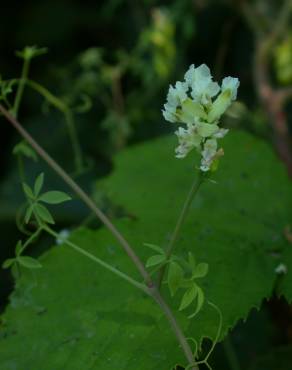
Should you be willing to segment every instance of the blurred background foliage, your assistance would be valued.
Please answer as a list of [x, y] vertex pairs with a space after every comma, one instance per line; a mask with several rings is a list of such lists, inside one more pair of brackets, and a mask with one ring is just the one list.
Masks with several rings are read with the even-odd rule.
[[[125, 147], [170, 132], [173, 128], [163, 122], [161, 111], [169, 84], [181, 79], [186, 68], [191, 64], [205, 63], [213, 70], [214, 78], [220, 80], [227, 75], [239, 77], [241, 83], [238, 102], [231, 107], [224, 122], [227, 127], [244, 129], [272, 143], [291, 174], [291, 152], [289, 148], [292, 116], [291, 102], [292, 76], [292, 23], [281, 11], [290, 2], [274, 0], [171, 0], [131, 0], [81, 1], [57, 0], [43, 1], [29, 0], [22, 2], [11, 0], [1, 6], [0, 41], [0, 74], [2, 79], [19, 78], [22, 66], [21, 60], [15, 56], [15, 51], [23, 49], [27, 45], [36, 45], [48, 48], [48, 53], [33, 60], [29, 78], [43, 86], [61, 101], [66, 110], [60, 111], [30, 87], [26, 87], [18, 119], [48, 151], [91, 192], [97, 179], [111, 172], [113, 156]], [[19, 182], [17, 156], [12, 155], [13, 148], [19, 141], [17, 134], [1, 118], [0, 201], [1, 261], [11, 256], [20, 234], [15, 223], [15, 216], [24, 200]], [[273, 341], [282, 344], [289, 344], [292, 336], [286, 338], [273, 312], [285, 312], [286, 322], [292, 332], [291, 309], [282, 302], [274, 302], [269, 307], [266, 303], [261, 313], [253, 313], [250, 321], [263, 324], [257, 332], [265, 333], [267, 321], [274, 322], [277, 334]], [[75, 202], [60, 209], [55, 216], [61, 228], [92, 222], [85, 209], [79, 202]], [[42, 163], [27, 158], [24, 163], [28, 180], [45, 168], [48, 187], [66, 188]], [[70, 111], [82, 149], [82, 166], [76, 169], [75, 154], [69, 139], [65, 116]], [[0, 304], [3, 311], [13, 284], [10, 275], [1, 270]], [[243, 330], [240, 325], [235, 334], [235, 342], [246, 341], [246, 332], [254, 330], [251, 323]], [[30, 250], [32, 255], [39, 255], [46, 247], [46, 239]], [[285, 117], [285, 138], [279, 134], [277, 118]], [[272, 343], [268, 343], [264, 350], [256, 348], [254, 356], [263, 353]], [[223, 362], [220, 346], [215, 358]], [[273, 39], [265, 50], [262, 46], [269, 38]], [[264, 79], [259, 78], [259, 70], [264, 71]], [[108, 208], [108, 202], [102, 199], [104, 208]], [[255, 314], [262, 318], [258, 321], [254, 319]]]

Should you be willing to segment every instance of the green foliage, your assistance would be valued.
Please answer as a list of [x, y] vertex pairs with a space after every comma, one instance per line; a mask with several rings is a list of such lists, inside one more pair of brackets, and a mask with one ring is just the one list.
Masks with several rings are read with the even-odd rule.
[[167, 281], [170, 292], [173, 297], [179, 288], [180, 288], [183, 281], [183, 277], [184, 273], [182, 268], [181, 267], [177, 262], [171, 261], [169, 265], [167, 277]]
[[15, 258], [10, 258], [4, 261], [4, 262], [1, 267], [5, 269], [12, 268], [12, 269], [17, 266], [21, 266], [30, 269], [34, 269], [41, 268], [42, 266], [40, 262], [36, 259], [29, 256], [23, 256], [22, 253], [26, 247], [26, 245], [22, 245], [22, 241], [18, 241], [16, 245], [15, 252]]
[[39, 194], [43, 187], [44, 181], [44, 175], [42, 172], [36, 179], [34, 185], [34, 196], [35, 198], [39, 196]]
[[37, 203], [33, 205], [33, 212], [37, 219], [38, 219], [42, 222], [46, 223], [53, 224], [55, 223], [53, 217], [47, 208], [41, 204]]
[[47, 48], [39, 48], [36, 46], [26, 46], [23, 50], [19, 51], [16, 52], [16, 55], [21, 58], [28, 61], [36, 57], [46, 54], [48, 50]]
[[3, 81], [0, 74], [0, 102], [3, 102], [9, 106], [8, 97], [13, 91], [13, 81]]
[[13, 149], [13, 154], [17, 155], [21, 155], [31, 159], [36, 162], [37, 160], [37, 155], [33, 149], [32, 150], [31, 146], [24, 141], [20, 141]]
[[72, 198], [65, 193], [60, 191], [50, 191], [40, 194], [43, 187], [44, 181], [44, 174], [42, 173], [36, 178], [33, 189], [31, 188], [26, 183], [22, 183], [24, 192], [28, 200], [28, 207], [27, 207], [24, 219], [25, 219], [25, 224], [29, 222], [33, 214], [38, 222], [42, 222], [51, 224], [55, 224], [53, 217], [47, 207], [40, 203], [44, 203], [54, 205], [60, 204], [70, 200]]
[[58, 204], [71, 200], [71, 196], [70, 198], [66, 193], [59, 191], [50, 191], [43, 194], [39, 197], [39, 200], [45, 203], [50, 204]]
[[188, 262], [174, 255], [173, 255], [167, 260], [164, 252], [159, 255], [155, 255], [149, 258], [145, 266], [153, 266], [165, 263], [169, 263], [167, 274], [167, 283], [171, 296], [174, 296], [179, 289], [184, 289], [185, 291], [182, 297], [179, 307], [179, 312], [190, 306], [193, 301], [197, 300], [196, 308], [194, 312], [187, 317], [193, 318], [201, 309], [205, 300], [205, 296], [202, 289], [195, 281], [195, 279], [205, 277], [208, 272], [208, 263], [200, 263], [196, 265], [194, 256], [190, 251], [188, 254]]
[[[80, 257], [76, 252], [65, 246], [59, 246], [53, 248], [40, 259], [44, 269], [35, 270], [34, 278], [24, 271], [21, 278], [17, 283], [15, 292], [11, 297], [11, 305], [1, 319], [6, 323], [0, 328], [0, 338], [2, 351], [1, 364], [3, 368], [52, 370], [60, 368], [73, 370], [98, 368], [102, 369], [153, 370], [160, 368], [171, 368], [177, 361], [184, 362], [183, 356], [174, 336], [158, 306], [141, 292], [106, 271], [102, 270], [86, 258]], [[121, 248], [116, 246], [112, 237], [104, 230], [94, 232], [83, 229], [75, 233], [72, 240], [87, 251], [98, 254], [101, 259], [108, 260], [113, 256], [117, 265], [125, 265], [133, 274], [135, 269], [129, 266], [128, 260]]]
[[[129, 142], [134, 143], [168, 131], [169, 127], [160, 125], [162, 100], [167, 84], [189, 64], [203, 61], [212, 62], [217, 77], [225, 74], [227, 69], [245, 76], [240, 94], [254, 110], [249, 112], [242, 103], [232, 107], [234, 116], [241, 117], [241, 125], [263, 137], [270, 136], [265, 114], [254, 102], [252, 91], [252, 73], [246, 73], [251, 59], [251, 34], [237, 26], [240, 11], [229, 2], [176, 0], [172, 2], [149, 0], [140, 1], [110, 0], [92, 7], [63, 1], [39, 2], [28, 6], [19, 2], [20, 12], [26, 15], [14, 29], [10, 27], [11, 17], [2, 17], [2, 45], [12, 50], [30, 40], [67, 52], [56, 57], [67, 63], [61, 67], [54, 55], [42, 59], [40, 67], [28, 72], [28, 62], [47, 51], [36, 47], [27, 47], [17, 54], [24, 62], [22, 75], [16, 79], [10, 57], [1, 57], [1, 65], [13, 79], [0, 81], [0, 102], [24, 124], [61, 164], [75, 175], [81, 174], [87, 164], [80, 155], [79, 138], [92, 158], [97, 159], [91, 170], [95, 179], [110, 170], [109, 162], [105, 161]], [[222, 338], [238, 319], [245, 319], [251, 307], [259, 307], [262, 297], [269, 297], [273, 291], [292, 302], [292, 251], [284, 233], [291, 221], [291, 186], [281, 167], [265, 144], [241, 134], [227, 139], [225, 153], [213, 183], [209, 182], [199, 194], [177, 245], [176, 256], [168, 260], [165, 251], [178, 213], [195, 172], [195, 167], [191, 158], [183, 162], [171, 158], [174, 140], [162, 139], [127, 151], [115, 160], [113, 174], [98, 185], [99, 198], [103, 187], [106, 201], [102, 205], [112, 218], [117, 211], [117, 225], [135, 247], [154, 278], [158, 269], [165, 265], [171, 288], [163, 285], [163, 292], [172, 304], [186, 333], [198, 348], [205, 337], [214, 339], [218, 329]], [[28, 242], [18, 242], [14, 257], [5, 261], [3, 266], [21, 273], [8, 307], [1, 320], [1, 368], [38, 370], [67, 369], [171, 369], [175, 363], [185, 363], [181, 351], [160, 312], [153, 302], [63, 246], [54, 248], [41, 257], [42, 270], [39, 261], [23, 255]], [[69, 200], [65, 194], [55, 191], [43, 192], [41, 185], [23, 184], [28, 204], [25, 216], [26, 231], [34, 229], [36, 220], [43, 224], [55, 222], [48, 206]], [[6, 259], [15, 232], [8, 236], [7, 221], [11, 222], [23, 195], [13, 173], [13, 164], [3, 162], [1, 193], [1, 216], [4, 232], [2, 254]], [[80, 230], [72, 236], [84, 248], [129, 272], [136, 273], [110, 236], [103, 229], [96, 232]], [[269, 54], [273, 55], [275, 77], [280, 84], [291, 85], [291, 31], [278, 27], [277, 45]], [[255, 10], [255, 26], [263, 34], [273, 32], [281, 22], [280, 2], [249, 1], [250, 16]], [[257, 360], [252, 369], [286, 369], [290, 362], [289, 347], [268, 353], [264, 358]], [[76, 224], [84, 215], [86, 208], [69, 206], [53, 215], [66, 227]], [[53, 107], [62, 112], [68, 131], [63, 128], [58, 113], [30, 119], [24, 115], [37, 109], [40, 105], [36, 94], [25, 93], [31, 88], [44, 98], [43, 113]], [[22, 141], [14, 149], [20, 169], [31, 159], [36, 160], [35, 152]], [[42, 170], [41, 164], [30, 163], [23, 178], [30, 179]], [[65, 142], [59, 140], [69, 132], [75, 163], [69, 150], [64, 153]], [[209, 300], [219, 306], [224, 316], [222, 330], [217, 315]], [[145, 240], [152, 241], [153, 256], [143, 245]], [[87, 173], [77, 181], [92, 186]], [[7, 136], [3, 146], [4, 156], [11, 142]], [[277, 273], [278, 266], [287, 266], [287, 272]], [[80, 50], [94, 44], [98, 45], [80, 54]], [[112, 207], [108, 210], [108, 199], [113, 199]], [[189, 106], [188, 111], [195, 113], [196, 107]], [[185, 319], [195, 314], [199, 315], [193, 320]], [[30, 75], [42, 84], [29, 80]], [[79, 121], [75, 132], [74, 118]], [[76, 18], [79, 31], [76, 39]], [[44, 85], [52, 87], [53, 95]], [[37, 129], [31, 131], [33, 120]], [[230, 126], [239, 125], [233, 119]], [[66, 231], [59, 240], [67, 238]]]
[[184, 295], [183, 295], [181, 303], [179, 309], [180, 311], [183, 310], [189, 306], [193, 301], [196, 297], [198, 293], [198, 290], [196, 285], [194, 284], [189, 288], [188, 288]]
[[[291, 218], [291, 205], [286, 202], [291, 199], [291, 184], [282, 165], [265, 142], [242, 132], [233, 132], [224, 139], [223, 144], [225, 155], [221, 160], [220, 168], [211, 181], [206, 183], [199, 192], [181, 233], [182, 237], [177, 244], [177, 249], [185, 259], [190, 251], [196, 256], [197, 261], [208, 261], [209, 273], [200, 283], [207, 300], [217, 305], [223, 313], [223, 324], [221, 337], [241, 318], [245, 318], [252, 307], [259, 307], [263, 298], [271, 295], [278, 277], [274, 270], [281, 260], [292, 267], [291, 249], [283, 234], [284, 230]], [[100, 193], [101, 189], [117, 205], [124, 208], [124, 216], [137, 221], [132, 221], [127, 234], [131, 241], [133, 232], [139, 228], [141, 235], [147, 235], [147, 239], [159, 246], [165, 247], [193, 178], [196, 174], [195, 166], [199, 159], [195, 155], [182, 161], [175, 159], [173, 153], [176, 139], [166, 137], [147, 144], [141, 145], [126, 151], [116, 159], [115, 172], [107, 179], [97, 185]], [[191, 326], [198, 339], [205, 336], [214, 337], [217, 326], [217, 315], [208, 305], [204, 305], [197, 319], [191, 321]], [[286, 282], [290, 278], [289, 273], [281, 279]], [[140, 253], [145, 256], [146, 251], [142, 249]], [[198, 268], [204, 270], [207, 266]]]
[[[202, 278], [208, 271], [207, 265], [195, 261], [188, 251], [196, 256], [197, 261], [208, 261], [209, 273], [200, 281], [203, 291], [190, 285], [187, 296], [180, 297], [177, 290], [177, 281], [181, 282], [184, 271], [177, 273], [181, 262], [173, 261], [176, 272], [171, 285], [178, 299], [167, 298], [175, 308], [180, 301], [183, 308], [196, 299], [200, 310], [196, 320], [187, 320], [184, 311], [176, 314], [186, 333], [199, 344], [204, 337], [215, 339], [219, 328], [218, 315], [212, 304], [218, 306], [223, 315], [221, 339], [239, 319], [244, 319], [252, 307], [259, 307], [262, 299], [271, 295], [278, 276], [274, 270], [280, 259], [274, 253], [275, 248], [285, 264], [291, 269], [291, 249], [282, 234], [291, 214], [291, 207], [286, 201], [291, 198], [291, 185], [283, 168], [267, 144], [241, 132], [229, 134], [224, 140], [225, 156], [213, 182], [206, 183], [193, 205], [177, 246], [178, 255], [188, 258], [189, 278]], [[23, 368], [40, 369], [64, 368], [64, 364], [71, 370], [96, 368], [109, 369], [145, 369], [170, 368], [176, 363], [183, 363], [182, 353], [161, 312], [153, 301], [107, 272], [103, 272], [89, 261], [80, 257], [65, 247], [53, 248], [40, 259], [44, 268], [36, 271], [36, 282], [32, 282], [30, 274], [25, 274], [17, 282], [10, 304], [2, 318], [5, 323], [1, 330], [4, 366], [22, 370]], [[174, 138], [165, 137], [127, 150], [116, 159], [116, 172], [99, 184], [115, 203], [124, 207], [124, 218], [116, 221], [118, 227], [145, 260], [149, 257], [149, 245], [142, 247], [146, 237], [157, 244], [151, 246], [158, 255], [162, 254], [160, 246], [165, 246], [186, 192], [194, 175], [194, 156], [182, 161], [173, 158]], [[137, 272], [114, 239], [105, 229], [95, 231], [80, 230], [72, 237], [76, 244], [106, 260], [112, 260], [119, 269], [135, 276]], [[212, 305], [202, 305], [205, 295]]]
[[166, 261], [166, 259], [164, 255], [154, 255], [152, 256], [148, 259], [146, 263], [146, 267], [151, 267], [155, 266], [160, 265]]
[[23, 186], [23, 190], [25, 194], [28, 199], [32, 200], [36, 197], [35, 196], [31, 188], [25, 183], [23, 183], [22, 186]]
[[31, 269], [40, 268], [42, 267], [41, 263], [37, 260], [29, 256], [21, 256], [16, 260], [20, 263], [19, 264], [27, 268]]

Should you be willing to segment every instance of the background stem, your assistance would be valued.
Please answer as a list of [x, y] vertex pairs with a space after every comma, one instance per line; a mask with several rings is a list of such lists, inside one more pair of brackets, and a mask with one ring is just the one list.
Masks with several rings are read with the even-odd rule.
[[61, 112], [63, 113], [67, 127], [72, 147], [74, 155], [75, 166], [77, 173], [81, 172], [83, 168], [83, 161], [81, 148], [76, 129], [73, 114], [69, 106], [65, 103], [59, 98], [54, 95], [47, 89], [38, 83], [32, 80], [26, 79], [25, 82], [26, 84], [42, 96], [52, 105]]
[[25, 85], [28, 75], [30, 63], [30, 59], [25, 58], [23, 64], [21, 76], [19, 85], [17, 90], [14, 104], [13, 109], [13, 114], [15, 118], [17, 118], [20, 105], [24, 90]]

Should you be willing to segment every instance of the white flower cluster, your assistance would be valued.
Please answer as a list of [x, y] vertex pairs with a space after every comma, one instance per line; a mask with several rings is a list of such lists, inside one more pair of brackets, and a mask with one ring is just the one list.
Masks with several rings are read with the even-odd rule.
[[237, 78], [227, 77], [223, 79], [221, 87], [217, 83], [213, 81], [209, 68], [204, 63], [196, 68], [192, 64], [184, 77], [184, 82], [176, 82], [175, 87], [170, 86], [167, 97], [167, 102], [164, 106], [163, 115], [166, 120], [173, 123], [175, 122], [185, 124], [185, 127], [179, 127], [175, 133], [179, 141], [179, 145], [176, 149], [176, 158], [184, 158], [194, 147], [202, 156], [200, 169], [205, 172], [210, 170], [211, 166], [218, 158], [224, 154], [223, 149], [218, 149], [217, 140], [224, 137], [228, 131], [227, 129], [219, 128], [219, 119], [230, 105], [236, 98], [239, 81]]

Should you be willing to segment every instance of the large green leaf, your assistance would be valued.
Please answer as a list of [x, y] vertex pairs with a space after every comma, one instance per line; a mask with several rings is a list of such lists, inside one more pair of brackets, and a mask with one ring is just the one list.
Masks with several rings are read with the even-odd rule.
[[[285, 169], [267, 143], [243, 132], [234, 132], [227, 135], [223, 142], [225, 154], [221, 161], [219, 170], [213, 177], [214, 182], [205, 183], [199, 192], [193, 204], [182, 233], [183, 236], [176, 248], [186, 256], [189, 249], [194, 253], [198, 261], [205, 261], [209, 263], [210, 271], [207, 278], [202, 280], [206, 293], [207, 299], [215, 303], [223, 312], [223, 335], [241, 318], [245, 318], [252, 307], [258, 307], [264, 297], [268, 297], [276, 285], [279, 294], [284, 293], [288, 299], [292, 299], [292, 291], [291, 274], [280, 278], [275, 272], [275, 267], [284, 262], [292, 272], [292, 249], [284, 236], [284, 229], [292, 221], [292, 186]], [[165, 246], [173, 228], [185, 196], [196, 173], [195, 166], [199, 164], [199, 158], [191, 155], [185, 160], [174, 159], [173, 152], [176, 142], [175, 138], [166, 137], [127, 151], [117, 158], [115, 172], [101, 185], [108, 197], [121, 206], [133, 221], [131, 230], [141, 222], [144, 228], [143, 241]], [[198, 319], [193, 321], [193, 334], [197, 339], [206, 336], [213, 337], [210, 322], [211, 307], [206, 306]]]
[[[44, 269], [24, 273], [11, 297], [11, 302], [2, 318], [5, 324], [1, 331], [1, 341], [3, 369], [60, 370], [73, 369], [121, 369], [134, 370], [169, 369], [176, 363], [184, 360], [175, 338], [169, 331], [166, 320], [153, 302], [135, 289], [64, 247], [54, 248], [40, 259]], [[204, 184], [192, 206], [180, 240], [177, 244], [177, 253], [187, 256], [187, 251], [192, 251], [198, 263], [206, 261], [209, 265], [209, 274], [200, 280], [200, 285], [204, 290], [206, 298], [221, 309], [223, 316], [222, 338], [239, 319], [245, 319], [252, 307], [259, 307], [263, 298], [270, 296], [277, 279], [275, 268], [280, 262], [290, 263], [284, 257], [291, 249], [283, 235], [283, 231], [291, 216], [291, 185], [283, 167], [267, 144], [244, 133], [229, 134], [224, 141], [225, 156], [215, 177], [216, 183], [210, 182]], [[101, 190], [117, 205], [122, 207], [127, 217], [117, 221], [117, 225], [145, 262], [152, 252], [143, 242], [165, 246], [173, 228], [182, 203], [193, 178], [196, 174], [195, 165], [198, 160], [191, 155], [184, 161], [173, 158], [174, 138], [166, 137], [128, 149], [118, 156], [113, 174], [98, 185], [99, 199]], [[81, 246], [137, 277], [137, 273], [112, 237], [105, 229], [97, 231], [80, 230], [72, 239]], [[205, 303], [201, 312], [190, 322], [186, 316], [194, 311], [194, 306], [177, 315], [187, 334], [200, 342], [203, 337], [214, 338], [218, 327], [218, 316], [215, 310]], [[182, 294], [177, 293], [177, 301], [173, 301], [165, 288], [165, 297], [177, 311]]]
[[[60, 370], [101, 369], [144, 369], [171, 368], [175, 361], [184, 359], [176, 342], [156, 304], [142, 293], [110, 273], [101, 269], [89, 260], [67, 247], [59, 246], [53, 248], [40, 259], [45, 268], [32, 272], [24, 271], [11, 298], [11, 302], [3, 318], [0, 341], [1, 350], [0, 369]], [[112, 260], [115, 265], [128, 265], [123, 252], [116, 244], [107, 231], [96, 232], [85, 230], [81, 230], [73, 235], [75, 243], [107, 260]], [[134, 274], [134, 270], [130, 266], [129, 270]]]

